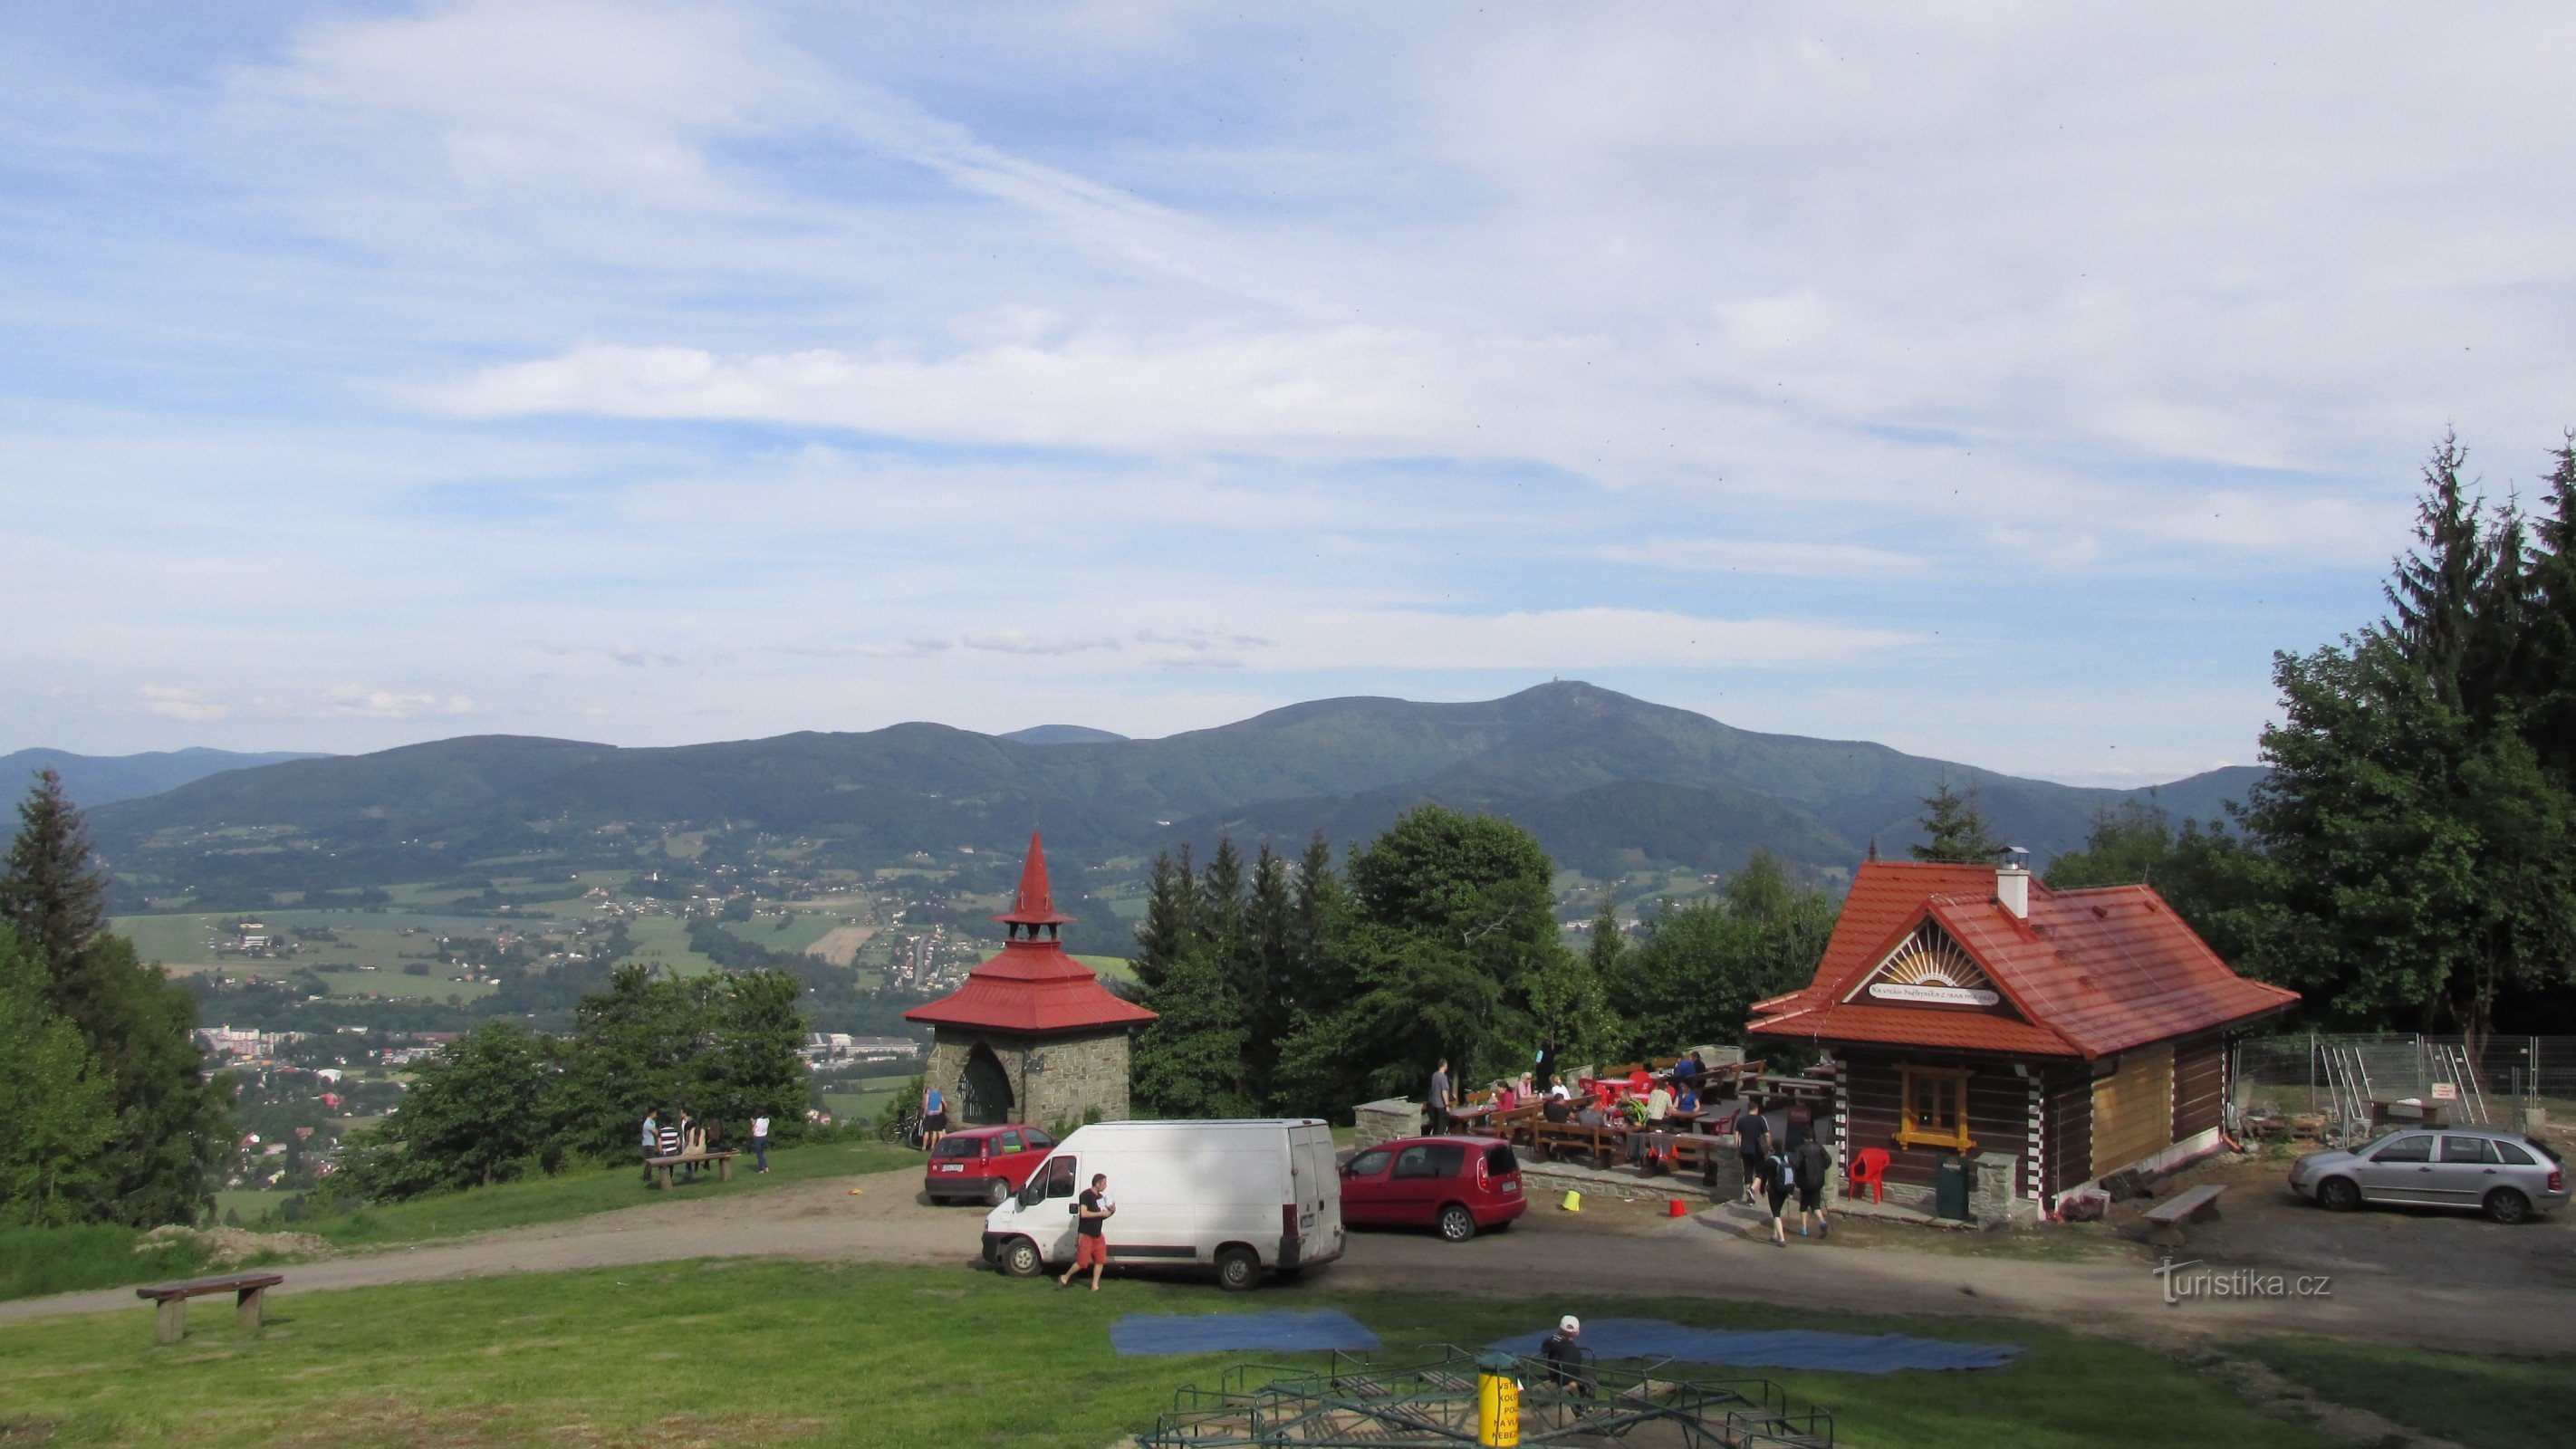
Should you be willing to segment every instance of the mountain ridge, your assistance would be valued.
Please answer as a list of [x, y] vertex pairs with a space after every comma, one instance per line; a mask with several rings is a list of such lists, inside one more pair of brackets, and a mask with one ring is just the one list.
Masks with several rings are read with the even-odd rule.
[[0, 756], [0, 780], [14, 790], [20, 782], [46, 768], [53, 768], [63, 781], [66, 793], [83, 806], [102, 805], [159, 794], [217, 773], [322, 756], [308, 751], [235, 752], [193, 745], [172, 751], [150, 751], [118, 756], [94, 756], [45, 747], [31, 747]]
[[1700, 873], [1730, 869], [1759, 847], [1813, 872], [1838, 875], [1872, 843], [1892, 852], [1917, 838], [1918, 801], [1943, 779], [1975, 790], [1997, 833], [2046, 857], [2079, 844], [2095, 813], [2130, 799], [2156, 798], [2177, 816], [2211, 817], [2262, 772], [2238, 766], [2140, 790], [2071, 787], [1903, 753], [1882, 744], [1761, 733], [1571, 680], [1486, 701], [1427, 704], [1371, 695], [1302, 702], [1216, 727], [1154, 739], [1016, 740], [917, 720], [867, 732], [799, 732], [762, 739], [636, 749], [530, 736], [467, 736], [364, 755], [299, 760], [219, 774], [94, 812], [103, 846], [160, 875], [196, 851], [195, 873], [215, 872], [213, 832], [255, 830], [347, 860], [440, 852], [446, 861], [566, 849], [565, 841], [623, 825], [727, 825], [834, 840], [853, 861], [894, 861], [922, 849], [1008, 849], [1042, 819], [1052, 850], [1094, 860], [1133, 857], [1227, 833], [1298, 845], [1318, 827], [1337, 841], [1366, 835], [1414, 803], [1430, 800], [1521, 818], [1562, 862], [1596, 875], [1647, 862]]

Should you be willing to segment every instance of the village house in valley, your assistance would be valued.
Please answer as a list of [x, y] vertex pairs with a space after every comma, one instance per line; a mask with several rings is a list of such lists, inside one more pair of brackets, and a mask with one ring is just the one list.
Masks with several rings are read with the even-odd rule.
[[1817, 1044], [1835, 1065], [1833, 1116], [1837, 1159], [1884, 1149], [1889, 1198], [1929, 1207], [1941, 1159], [1957, 1156], [1972, 1164], [1979, 1216], [2037, 1217], [2063, 1193], [2126, 1167], [2164, 1168], [2218, 1146], [2232, 1034], [2297, 1002], [2297, 994], [2236, 976], [2149, 886], [2052, 891], [2021, 866], [1870, 861], [1860, 867], [1817, 973], [1806, 988], [1755, 1005], [1752, 1034]]
[[1049, 1127], [1128, 1117], [1130, 1034], [1156, 1015], [1109, 992], [1090, 969], [1062, 951], [1059, 929], [1072, 920], [1055, 909], [1041, 841], [1033, 832], [1011, 910], [993, 918], [1007, 926], [1004, 950], [976, 967], [954, 993], [904, 1013], [905, 1019], [935, 1028], [924, 1080], [947, 1095], [954, 1120], [963, 1125], [1012, 1123]]

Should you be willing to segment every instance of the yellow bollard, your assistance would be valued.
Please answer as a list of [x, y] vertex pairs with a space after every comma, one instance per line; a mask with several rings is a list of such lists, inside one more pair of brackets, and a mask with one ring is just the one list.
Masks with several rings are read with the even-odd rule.
[[1568, 1212], [1579, 1212], [1581, 1208], [1581, 1193], [1577, 1190], [1566, 1190], [1561, 1203], [1561, 1210]]
[[1483, 1449], [1512, 1449], [1520, 1444], [1519, 1415], [1519, 1385], [1511, 1375], [1515, 1366], [1508, 1355], [1490, 1355], [1479, 1361], [1477, 1408], [1478, 1445]]

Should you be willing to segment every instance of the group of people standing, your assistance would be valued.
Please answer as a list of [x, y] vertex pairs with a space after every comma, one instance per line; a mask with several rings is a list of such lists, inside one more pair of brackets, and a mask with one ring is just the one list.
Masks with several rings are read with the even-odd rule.
[[1800, 1236], [1827, 1237], [1831, 1231], [1823, 1192], [1834, 1165], [1831, 1154], [1816, 1137], [1812, 1106], [1794, 1097], [1784, 1105], [1752, 1099], [1736, 1119], [1738, 1153], [1743, 1169], [1744, 1203], [1755, 1204], [1767, 1197], [1773, 1242], [1786, 1247], [1786, 1208], [1793, 1195], [1797, 1203]]
[[[682, 1156], [699, 1157], [722, 1150], [723, 1124], [717, 1119], [697, 1120], [684, 1111], [671, 1116], [667, 1122], [660, 1112], [648, 1112], [641, 1123], [640, 1148], [645, 1162], [643, 1179], [649, 1186], [654, 1178], [654, 1161]], [[750, 1146], [755, 1158], [755, 1171], [768, 1173], [767, 1153], [770, 1145], [771, 1119], [765, 1115], [753, 1118], [750, 1125]], [[691, 1162], [682, 1167], [688, 1179], [694, 1181], [699, 1163]]]

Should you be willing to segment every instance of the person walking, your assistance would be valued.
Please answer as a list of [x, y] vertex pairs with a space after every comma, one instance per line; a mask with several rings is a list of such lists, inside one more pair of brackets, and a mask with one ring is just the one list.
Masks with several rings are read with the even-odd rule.
[[751, 1127], [751, 1144], [756, 1164], [754, 1171], [765, 1174], [770, 1170], [767, 1161], [770, 1138], [770, 1118], [765, 1115], [754, 1117]]
[[1073, 1266], [1057, 1280], [1058, 1289], [1065, 1287], [1086, 1265], [1092, 1269], [1091, 1291], [1097, 1292], [1107, 1260], [1105, 1241], [1105, 1223], [1117, 1209], [1107, 1190], [1106, 1174], [1095, 1174], [1088, 1189], [1080, 1194], [1075, 1205], [1077, 1217], [1077, 1252]]
[[1770, 1132], [1758, 1099], [1749, 1099], [1744, 1109], [1738, 1114], [1736, 1125], [1745, 1203], [1754, 1203], [1760, 1188], [1765, 1163], [1770, 1153]]
[[944, 1095], [935, 1084], [926, 1087], [922, 1103], [921, 1146], [925, 1153], [935, 1149], [948, 1127]]
[[649, 1110], [643, 1119], [641, 1134], [641, 1153], [644, 1160], [643, 1181], [649, 1187], [655, 1178], [651, 1160], [656, 1155], [659, 1144], [659, 1134], [656, 1114]]
[[1445, 1057], [1439, 1060], [1431, 1077], [1426, 1097], [1426, 1126], [1428, 1135], [1436, 1136], [1445, 1135], [1449, 1129], [1450, 1085], [1448, 1071], [1449, 1063]]
[[1800, 1144], [1811, 1139], [1813, 1135], [1814, 1111], [1812, 1105], [1803, 1098], [1793, 1098], [1785, 1108], [1784, 1150], [1793, 1151]]
[[1830, 1236], [1823, 1192], [1831, 1169], [1831, 1154], [1811, 1135], [1792, 1149], [1790, 1154], [1799, 1205], [1802, 1237], [1808, 1235], [1812, 1224], [1815, 1237], [1822, 1239]]
[[1771, 1220], [1772, 1237], [1776, 1245], [1785, 1248], [1785, 1210], [1794, 1193], [1794, 1168], [1786, 1150], [1776, 1150], [1763, 1160], [1763, 1182]]

